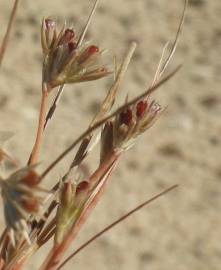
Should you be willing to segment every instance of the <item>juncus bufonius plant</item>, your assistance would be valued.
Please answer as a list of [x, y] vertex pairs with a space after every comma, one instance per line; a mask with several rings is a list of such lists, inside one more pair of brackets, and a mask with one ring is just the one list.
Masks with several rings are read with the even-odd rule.
[[[136, 143], [138, 137], [148, 130], [165, 110], [152, 97], [152, 93], [166, 82], [179, 70], [179, 66], [165, 76], [164, 74], [175, 51], [183, 22], [187, 4], [186, 0], [177, 33], [174, 41], [168, 51], [169, 42], [165, 46], [153, 80], [149, 87], [140, 95], [131, 100], [126, 99], [125, 103], [113, 112], [113, 106], [126, 71], [137, 44], [132, 42], [119, 67], [112, 70], [108, 68], [103, 59], [104, 50], [100, 49], [99, 45], [85, 42], [85, 36], [92, 17], [98, 4], [96, 0], [85, 27], [79, 34], [74, 30], [63, 25], [59, 26], [53, 18], [43, 18], [41, 28], [41, 39], [43, 59], [42, 68], [42, 87], [36, 138], [26, 167], [19, 168], [17, 162], [5, 151], [3, 143], [11, 135], [6, 131], [0, 131], [0, 167], [7, 160], [17, 166], [16, 170], [7, 176], [0, 175], [0, 183], [6, 228], [2, 233], [0, 241], [0, 269], [22, 269], [28, 259], [49, 240], [53, 238], [53, 246], [42, 262], [41, 270], [60, 269], [81, 250], [111, 228], [155, 199], [174, 189], [177, 185], [170, 187], [128, 212], [89, 240], [62, 262], [65, 252], [73, 241], [103, 193], [105, 186], [109, 179], [121, 156]], [[53, 117], [61, 95], [66, 84], [72, 84], [101, 79], [112, 74], [115, 75], [112, 84], [97, 113], [92, 119], [89, 127], [42, 172], [38, 174], [37, 169], [45, 129], [49, 121]], [[60, 161], [78, 145], [78, 148], [69, 168], [63, 177], [56, 182], [50, 190], [43, 188], [43, 181]], [[93, 149], [98, 142], [100, 142], [100, 159], [96, 170], [84, 179], [78, 179], [77, 170]], [[6, 32], [0, 48], [0, 65], [4, 57], [19, 1], [17, 0], [14, 4]], [[54, 90], [56, 94], [52, 104], [48, 107], [48, 97]], [[99, 131], [100, 136], [96, 136], [96, 131]]]

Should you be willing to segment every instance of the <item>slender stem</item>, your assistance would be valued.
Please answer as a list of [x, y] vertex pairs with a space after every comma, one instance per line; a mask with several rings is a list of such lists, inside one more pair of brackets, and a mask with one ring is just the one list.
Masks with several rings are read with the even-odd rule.
[[[5, 228], [0, 237], [0, 245], [2, 245], [4, 240], [5, 240], [5, 238], [7, 234], [7, 229]], [[0, 183], [2, 181], [0, 178]]]
[[44, 211], [43, 218], [41, 218], [37, 225], [37, 229], [38, 233], [36, 234], [40, 235], [40, 233], [41, 233], [43, 229], [45, 224], [52, 212], [58, 204], [56, 200], [52, 200], [52, 201], [45, 212]]
[[39, 119], [38, 124], [37, 133], [33, 149], [29, 158], [28, 165], [32, 165], [37, 163], [39, 155], [42, 142], [44, 128], [46, 112], [47, 104], [48, 92], [49, 92], [45, 84], [43, 86], [41, 100], [39, 115]]
[[100, 110], [98, 111], [90, 124], [90, 127], [94, 125], [97, 121], [101, 120], [111, 109], [114, 104], [117, 92], [119, 89], [122, 83], [124, 78], [130, 62], [137, 46], [138, 45], [134, 42], [133, 41], [130, 45], [129, 49], [128, 49], [124, 58], [119, 68], [116, 73], [114, 81], [101, 105]]
[[5, 263], [5, 255], [4, 257], [5, 253], [4, 255], [5, 249], [6, 247], [8, 242], [6, 241], [7, 239], [7, 229], [5, 228], [1, 235], [0, 240], [1, 249], [0, 256], [0, 270], [2, 270], [3, 267]]
[[184, 5], [180, 21], [177, 32], [176, 33], [175, 39], [173, 43], [172, 42], [172, 47], [169, 53], [169, 54], [161, 68], [159, 75], [159, 79], [160, 78], [167, 68], [176, 50], [177, 45], [179, 40], [179, 38], [182, 28], [185, 18], [187, 6], [188, 4], [188, 0], [185, 0], [184, 3]]
[[39, 235], [38, 240], [38, 245], [40, 246], [44, 244], [46, 242], [45, 239], [47, 239], [47, 238], [51, 231], [55, 231], [54, 230], [56, 226], [56, 217], [54, 217], [47, 226], [41, 234]]
[[96, 0], [94, 4], [91, 12], [89, 16], [85, 26], [83, 30], [77, 43], [77, 48], [79, 45], [80, 47], [83, 41], [89, 26], [92, 18], [95, 12], [99, 2], [99, 0]]
[[45, 244], [47, 242], [54, 236], [56, 231], [56, 227], [54, 223], [54, 227], [50, 230], [52, 231], [48, 232], [47, 236], [43, 239], [41, 241], [39, 244], [39, 246], [41, 246]]
[[0, 66], [1, 66], [5, 53], [9, 40], [10, 35], [12, 28], [16, 15], [17, 8], [18, 6], [19, 0], [15, 0], [14, 3], [9, 20], [6, 32], [1, 45], [0, 48]]
[[20, 253], [18, 257], [16, 255], [15, 257], [9, 264], [5, 265], [3, 269], [6, 270], [21, 270], [24, 266], [25, 262], [37, 251], [38, 247], [35, 243], [28, 248], [29, 249], [20, 250]]
[[18, 270], [22, 269], [23, 266], [27, 258], [22, 257], [22, 259], [18, 261], [17, 261], [12, 265], [9, 266], [7, 265], [2, 269], [7, 270]]
[[2, 270], [4, 266], [4, 264], [5, 264], [3, 259], [1, 257], [0, 259], [0, 270]]
[[2, 160], [7, 159], [10, 163], [16, 167], [18, 167], [18, 161], [16, 160], [6, 152], [0, 148], [0, 164]]
[[76, 255], [82, 250], [90, 244], [96, 240], [108, 231], [138, 211], [142, 208], [154, 201], [160, 197], [171, 191], [177, 187], [178, 187], [178, 185], [174, 185], [161, 192], [149, 199], [144, 202], [122, 216], [106, 227], [101, 231], [92, 237], [78, 248], [78, 249], [69, 256], [60, 264], [56, 270], [59, 270], [65, 265]]
[[8, 229], [5, 229], [2, 234], [1, 238], [1, 242], [0, 242], [2, 247], [1, 248], [1, 252], [0, 257], [4, 262], [6, 258], [6, 251], [8, 247], [9, 241], [9, 236], [7, 230]]

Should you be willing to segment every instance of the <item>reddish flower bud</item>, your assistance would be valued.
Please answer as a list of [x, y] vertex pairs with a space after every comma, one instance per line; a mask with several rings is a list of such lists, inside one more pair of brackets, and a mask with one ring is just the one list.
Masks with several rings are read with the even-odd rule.
[[84, 52], [80, 55], [79, 62], [81, 64], [89, 59], [90, 57], [99, 52], [99, 48], [97, 46], [93, 45], [92, 45], [88, 47], [87, 47]]
[[28, 171], [25, 177], [21, 179], [21, 182], [30, 187], [34, 187], [34, 186], [38, 185], [40, 180], [38, 174], [33, 170], [29, 170], [31, 171]]
[[26, 199], [21, 199], [20, 203], [23, 208], [28, 212], [30, 213], [34, 213], [39, 211], [39, 203], [37, 199], [33, 197]]
[[67, 39], [72, 40], [75, 36], [75, 31], [74, 33], [73, 29], [66, 29], [64, 35]]
[[80, 182], [77, 186], [76, 190], [76, 194], [80, 193], [81, 192], [87, 191], [89, 187], [89, 183], [87, 181], [84, 181]]
[[69, 42], [68, 45], [69, 53], [71, 53], [77, 48], [77, 44], [74, 42]]
[[147, 101], [141, 101], [137, 103], [136, 108], [136, 116], [139, 118], [143, 117], [144, 114], [146, 110], [147, 106]]
[[59, 45], [61, 45], [69, 43], [73, 40], [75, 36], [75, 32], [71, 29], [67, 28], [69, 29], [66, 29], [64, 33], [59, 42]]
[[95, 53], [99, 52], [99, 48], [97, 46], [93, 45], [90, 46], [86, 49], [88, 50], [86, 50], [89, 55], [91, 55]]
[[132, 120], [132, 111], [131, 109], [127, 109], [126, 111], [120, 113], [119, 119], [120, 123], [120, 124], [124, 124], [128, 126], [129, 126]]

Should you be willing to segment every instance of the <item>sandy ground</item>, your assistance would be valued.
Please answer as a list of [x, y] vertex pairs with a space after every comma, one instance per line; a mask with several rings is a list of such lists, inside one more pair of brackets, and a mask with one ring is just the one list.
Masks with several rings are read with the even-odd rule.
[[[162, 105], [168, 105], [168, 109], [154, 127], [141, 138], [134, 148], [125, 155], [113, 176], [105, 195], [79, 236], [72, 250], [89, 237], [129, 209], [170, 185], [179, 183], [178, 189], [155, 202], [104, 236], [77, 256], [65, 269], [144, 270], [148, 269], [155, 270], [220, 270], [221, 260], [221, 220], [220, 216], [221, 202], [221, 173], [220, 142], [221, 124], [220, 118], [221, 110], [221, 95], [220, 91], [221, 73], [221, 5], [220, 0], [191, 0], [181, 40], [171, 67], [184, 63], [182, 70], [155, 95]], [[38, 111], [41, 81], [41, 52], [39, 35], [40, 23], [43, 16], [53, 15], [61, 21], [65, 20], [79, 31], [86, 19], [92, 4], [89, 0], [69, 0], [39, 1], [22, 0], [20, 6], [13, 34], [0, 76], [0, 128], [15, 131], [15, 136], [7, 143], [7, 148], [24, 166], [33, 143]], [[128, 92], [131, 97], [144, 90], [146, 85], [150, 82], [165, 42], [174, 37], [182, 9], [183, 1], [151, 0], [114, 0], [101, 2], [89, 30], [87, 38], [104, 48], [108, 48], [111, 55], [116, 54], [120, 60], [130, 41], [134, 39], [138, 41], [138, 47], [126, 77], [117, 105], [121, 103]], [[51, 161], [86, 127], [111, 82], [111, 78], [99, 81], [67, 87], [54, 121], [49, 126], [41, 158], [42, 162], [41, 169]], [[2, 36], [13, 0], [0, 0], [0, 34]], [[49, 247], [45, 247], [29, 263], [27, 269], [36, 269]], [[66, 160], [47, 181], [46, 185], [50, 186], [64, 172], [68, 165]], [[94, 155], [88, 164], [90, 170], [94, 170], [97, 159]]]

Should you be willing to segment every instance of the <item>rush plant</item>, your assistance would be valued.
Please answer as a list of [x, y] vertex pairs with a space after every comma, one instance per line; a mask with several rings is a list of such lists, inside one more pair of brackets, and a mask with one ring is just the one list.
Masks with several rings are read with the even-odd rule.
[[[120, 159], [136, 142], [138, 137], [148, 130], [162, 114], [164, 110], [152, 97], [152, 93], [165, 83], [179, 70], [180, 65], [165, 75], [166, 70], [175, 51], [183, 22], [187, 3], [186, 1], [175, 39], [172, 43], [166, 43], [153, 80], [148, 89], [138, 96], [131, 100], [126, 99], [125, 103], [117, 109], [113, 110], [118, 91], [120, 87], [130, 61], [136, 47], [136, 43], [132, 42], [121, 63], [115, 70], [111, 70], [104, 64], [103, 57], [104, 50], [97, 45], [85, 42], [85, 36], [92, 17], [98, 4], [96, 1], [86, 24], [81, 33], [76, 33], [72, 28], [68, 28], [65, 24], [60, 26], [53, 18], [43, 18], [41, 28], [41, 39], [43, 60], [42, 67], [42, 87], [36, 138], [26, 166], [22, 168], [17, 167], [15, 171], [6, 177], [0, 177], [0, 186], [4, 209], [5, 229], [2, 233], [0, 241], [0, 270], [17, 270], [23, 268], [27, 260], [49, 240], [53, 240], [53, 246], [42, 262], [41, 270], [61, 269], [64, 265], [80, 251], [104, 233], [149, 203], [177, 187], [177, 185], [172, 186], [131, 210], [90, 239], [65, 260], [64, 255], [69, 246], [75, 239], [81, 228], [105, 191], [105, 187]], [[42, 144], [44, 137], [44, 133], [48, 123], [53, 117], [66, 84], [74, 84], [104, 78], [114, 73], [112, 84], [98, 111], [85, 131], [66, 149], [42, 172], [37, 172], [39, 157], [43, 151]], [[67, 172], [48, 191], [43, 187], [48, 175], [65, 156], [75, 149], [75, 156]], [[98, 143], [100, 144], [100, 155], [97, 169], [90, 175], [82, 180], [77, 177], [77, 171], [82, 163]], [[6, 33], [0, 48], [0, 65], [2, 64], [19, 1], [15, 0]], [[18, 166], [12, 155], [7, 153], [0, 144], [0, 165], [6, 160]], [[1, 126], [0, 138], [2, 143], [11, 135]], [[51, 94], [55, 97], [52, 103], [48, 108], [48, 98]]]

